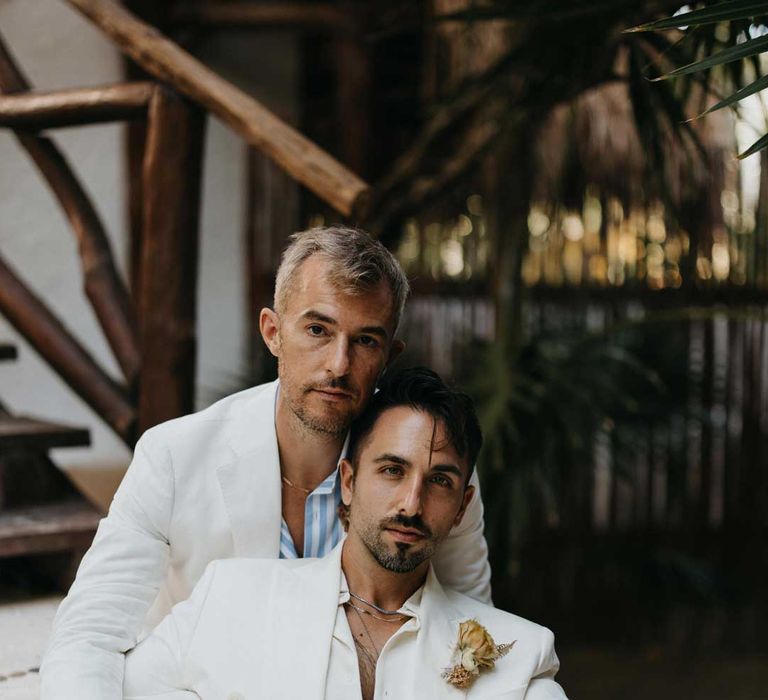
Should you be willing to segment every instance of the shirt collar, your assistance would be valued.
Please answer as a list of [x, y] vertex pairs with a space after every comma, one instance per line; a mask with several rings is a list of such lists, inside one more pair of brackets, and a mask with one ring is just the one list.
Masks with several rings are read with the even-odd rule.
[[[414, 617], [418, 619], [422, 600], [423, 592], [427, 581], [430, 577], [429, 572], [424, 583], [409, 597], [398, 611], [406, 615]], [[340, 571], [340, 585], [339, 600], [338, 604], [342, 605], [350, 601], [349, 587], [345, 576], [343, 570]]]

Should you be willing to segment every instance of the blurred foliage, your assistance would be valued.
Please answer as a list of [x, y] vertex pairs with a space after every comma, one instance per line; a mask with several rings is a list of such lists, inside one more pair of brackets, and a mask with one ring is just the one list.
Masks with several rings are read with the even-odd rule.
[[[679, 29], [684, 33], [681, 41], [688, 42], [688, 54], [701, 57], [664, 74], [658, 79], [666, 79], [702, 73], [703, 82], [711, 86], [716, 69], [722, 68], [724, 81], [737, 88], [734, 93], [721, 99], [714, 105], [708, 108], [701, 116], [723, 108], [736, 105], [741, 100], [765, 89], [768, 85], [768, 76], [763, 76], [760, 57], [768, 51], [768, 39], [766, 25], [768, 10], [766, 3], [753, 0], [730, 0], [725, 2], [706, 2], [696, 9], [644, 24], [629, 31], [641, 31]], [[743, 158], [768, 147], [767, 133], [738, 157]]]
[[[460, 382], [475, 399], [486, 439], [480, 459], [489, 546], [500, 560], [514, 555], [521, 543], [538, 529], [574, 528], [582, 532], [591, 530], [595, 453], [601, 441], [610, 445], [614, 474], [629, 473], [639, 445], [647, 442], [650, 427], [666, 428], [688, 410], [687, 325], [667, 319], [662, 324], [649, 320], [617, 326], [600, 333], [586, 333], [577, 330], [535, 335], [510, 348], [503, 343], [475, 343], [468, 348]], [[684, 464], [684, 446], [681, 442], [670, 454], [670, 460]]]

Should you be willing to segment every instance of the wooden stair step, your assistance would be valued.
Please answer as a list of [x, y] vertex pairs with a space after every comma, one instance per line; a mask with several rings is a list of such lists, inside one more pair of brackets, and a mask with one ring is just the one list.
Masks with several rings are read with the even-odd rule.
[[4, 343], [0, 343], [0, 361], [13, 360], [17, 358], [17, 352], [16, 347], [10, 344]]
[[29, 449], [41, 451], [59, 447], [84, 447], [90, 445], [90, 434], [87, 428], [74, 427], [48, 422], [25, 416], [18, 416], [0, 415], [0, 449]]
[[5, 557], [86, 549], [91, 543], [101, 516], [91, 505], [81, 498], [61, 502], [0, 510], [0, 557]]

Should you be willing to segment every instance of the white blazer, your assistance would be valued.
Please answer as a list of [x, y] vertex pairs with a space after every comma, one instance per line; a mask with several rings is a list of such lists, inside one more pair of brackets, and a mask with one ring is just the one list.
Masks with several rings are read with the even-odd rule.
[[[82, 561], [75, 582], [58, 611], [42, 668], [42, 700], [113, 700], [121, 697], [125, 653], [163, 618], [174, 604], [187, 598], [210, 561], [235, 557], [278, 558], [281, 518], [281, 483], [274, 415], [277, 381], [231, 395], [201, 412], [164, 423], [146, 432], [139, 441], [131, 464], [113, 500], [107, 517], [100, 524], [92, 546]], [[485, 602], [490, 602], [490, 573], [484, 536], [482, 504], [477, 491], [463, 520], [442, 545], [435, 566], [444, 583]]]
[[[124, 700], [240, 699], [257, 700], [333, 700], [335, 693], [327, 674], [339, 599], [342, 546], [338, 546], [326, 558], [300, 561], [234, 560], [211, 563], [190, 599], [174, 607], [170, 615], [126, 657]], [[398, 659], [416, 657], [407, 668], [384, 666], [377, 669], [376, 698], [426, 700], [456, 698], [508, 700], [566, 700], [563, 691], [553, 679], [559, 665], [553, 646], [553, 635], [548, 629], [443, 588], [431, 569], [421, 596], [419, 630], [398, 640]], [[459, 622], [474, 618], [487, 628], [497, 643], [515, 641], [509, 653], [497, 662], [493, 670], [482, 672], [467, 691], [456, 689], [440, 677], [443, 670], [451, 665], [452, 649], [458, 638]], [[336, 682], [345, 682], [339, 673]]]

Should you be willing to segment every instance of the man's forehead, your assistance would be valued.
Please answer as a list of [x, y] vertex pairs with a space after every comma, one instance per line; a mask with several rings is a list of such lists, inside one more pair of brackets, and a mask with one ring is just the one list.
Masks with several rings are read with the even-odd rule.
[[298, 267], [291, 285], [291, 292], [286, 300], [288, 308], [293, 307], [292, 312], [297, 310], [291, 301], [299, 301], [300, 297], [310, 296], [310, 302], [323, 298], [330, 303], [343, 306], [358, 306], [366, 303], [382, 315], [391, 315], [394, 310], [394, 298], [391, 288], [384, 279], [369, 283], [346, 276], [341, 268], [318, 256], [311, 256]]
[[365, 442], [362, 446], [361, 455], [375, 459], [376, 452], [396, 453], [405, 458], [424, 458], [439, 452], [451, 455], [454, 460], [463, 462], [455, 447], [451, 441], [444, 421], [437, 419], [425, 411], [409, 406], [397, 406], [385, 409], [373, 425]]

